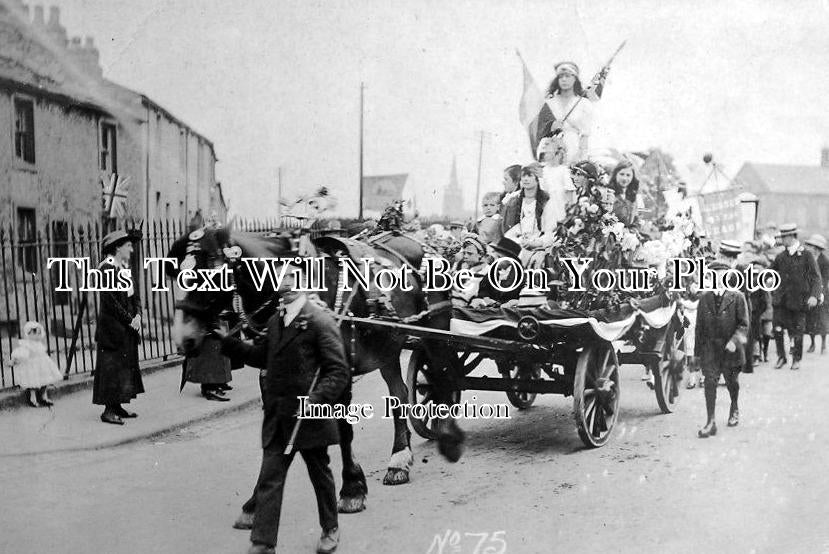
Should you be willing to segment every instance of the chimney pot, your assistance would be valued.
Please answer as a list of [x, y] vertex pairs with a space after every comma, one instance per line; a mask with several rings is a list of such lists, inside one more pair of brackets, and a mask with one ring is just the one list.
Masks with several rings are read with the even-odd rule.
[[829, 168], [829, 147], [823, 147], [821, 151], [821, 166], [825, 168]]
[[74, 48], [80, 48], [81, 46], [81, 38], [79, 37], [72, 37], [71, 42], [71, 47]]
[[34, 17], [33, 24], [42, 26], [45, 25], [44, 16], [44, 11], [42, 5], [35, 5], [34, 8]]
[[85, 48], [90, 49], [94, 48], [94, 41], [93, 37], [89, 36], [85, 37]]

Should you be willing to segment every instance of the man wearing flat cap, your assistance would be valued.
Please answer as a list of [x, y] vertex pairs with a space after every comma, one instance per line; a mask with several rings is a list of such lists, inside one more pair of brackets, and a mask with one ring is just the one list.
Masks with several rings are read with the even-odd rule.
[[[731, 401], [728, 426], [736, 426], [739, 422], [738, 398], [739, 394], [739, 385], [738, 376], [745, 362], [745, 345], [749, 324], [748, 313], [744, 296], [739, 292], [721, 288], [715, 291], [702, 292], [698, 305], [696, 322], [694, 354], [700, 364], [705, 380], [704, 386], [707, 415], [706, 425], [697, 433], [701, 439], [716, 435], [715, 410], [718, 383], [721, 375], [724, 377]], [[725, 272], [732, 268], [725, 263], [716, 260], [707, 266], [717, 274], [717, 282], [721, 284]]]
[[815, 234], [805, 241], [806, 248], [815, 256], [821, 277], [821, 284], [822, 288], [818, 306], [808, 312], [806, 323], [806, 331], [810, 336], [811, 341], [808, 352], [815, 352], [815, 335], [821, 335], [821, 355], [826, 353], [826, 334], [829, 330], [829, 306], [827, 302], [829, 295], [829, 258], [825, 255], [826, 239], [821, 235]]
[[793, 358], [791, 370], [799, 370], [803, 347], [803, 336], [807, 311], [817, 306], [821, 291], [821, 277], [815, 258], [801, 246], [797, 238], [798, 229], [795, 223], [781, 225], [780, 232], [784, 250], [777, 255], [770, 267], [780, 274], [780, 286], [773, 294], [773, 317], [775, 344], [779, 356], [774, 369], [781, 369], [787, 362], [783, 332], [788, 330], [789, 338], [793, 345]]

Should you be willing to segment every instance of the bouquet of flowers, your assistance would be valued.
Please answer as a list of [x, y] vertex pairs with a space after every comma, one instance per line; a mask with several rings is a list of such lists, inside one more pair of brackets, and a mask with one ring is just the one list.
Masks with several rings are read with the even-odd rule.
[[688, 213], [678, 214], [669, 221], [660, 221], [653, 225], [651, 234], [645, 234], [641, 225], [626, 226], [613, 212], [613, 204], [610, 200], [609, 188], [595, 186], [587, 190], [582, 190], [577, 202], [568, 208], [566, 217], [557, 230], [558, 247], [553, 249], [552, 255], [555, 267], [564, 267], [559, 258], [591, 258], [592, 262], [584, 274], [589, 279], [590, 273], [600, 269], [615, 269], [651, 267], [656, 268], [658, 278], [651, 283], [652, 290], [648, 292], [632, 292], [620, 290], [599, 291], [588, 287], [588, 291], [572, 291], [569, 279], [558, 277], [564, 283], [559, 292], [559, 300], [563, 307], [591, 311], [597, 310], [618, 311], [628, 300], [664, 293], [667, 289], [667, 259], [674, 257], [701, 257], [705, 254], [693, 220]]

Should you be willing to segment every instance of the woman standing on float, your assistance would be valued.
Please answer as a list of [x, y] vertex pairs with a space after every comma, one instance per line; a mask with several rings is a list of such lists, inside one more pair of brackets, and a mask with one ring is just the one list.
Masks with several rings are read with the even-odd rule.
[[561, 62], [555, 66], [556, 75], [549, 87], [546, 102], [555, 117], [552, 130], [561, 129], [567, 156], [566, 163], [571, 164], [587, 158], [589, 138], [592, 126], [592, 106], [590, 101], [586, 100], [580, 79], [578, 66], [571, 62]]

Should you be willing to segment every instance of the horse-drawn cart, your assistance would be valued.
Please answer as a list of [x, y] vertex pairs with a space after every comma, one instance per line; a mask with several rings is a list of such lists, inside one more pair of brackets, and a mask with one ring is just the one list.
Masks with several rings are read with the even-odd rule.
[[[439, 330], [377, 318], [346, 318], [359, 327], [382, 327], [407, 336], [407, 346], [411, 351], [407, 375], [410, 404], [430, 405], [439, 396], [447, 403], [459, 403], [462, 390], [504, 391], [512, 405], [520, 409], [530, 408], [538, 394], [550, 393], [574, 396], [574, 415], [579, 436], [587, 447], [599, 447], [607, 443], [619, 416], [620, 364], [644, 364], [653, 372], [657, 402], [664, 413], [670, 413], [678, 399], [685, 368], [683, 348], [684, 318], [676, 303], [661, 295], [624, 307], [612, 314], [602, 313], [588, 314], [571, 310], [533, 308], [454, 310], [450, 330]], [[435, 421], [427, 415], [421, 418], [410, 415], [409, 420], [417, 433], [428, 440], [436, 437]], [[470, 376], [485, 358], [495, 361], [500, 376]], [[439, 345], [441, 353], [452, 352], [448, 363], [434, 352]], [[618, 351], [625, 345], [634, 349], [628, 352]], [[449, 391], [437, 391], [436, 386], [448, 387]]]

